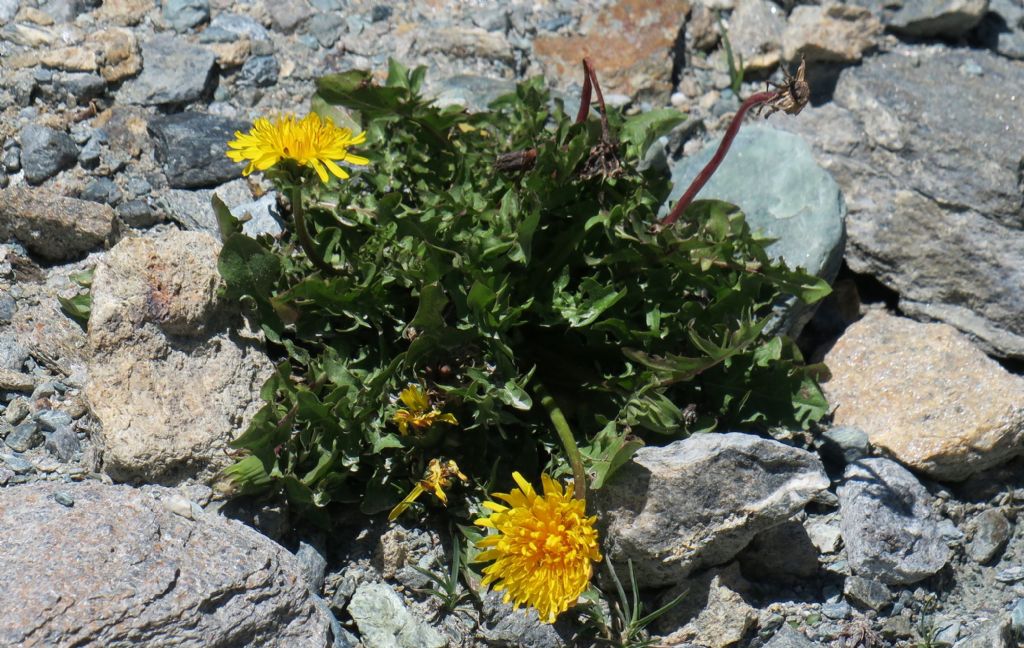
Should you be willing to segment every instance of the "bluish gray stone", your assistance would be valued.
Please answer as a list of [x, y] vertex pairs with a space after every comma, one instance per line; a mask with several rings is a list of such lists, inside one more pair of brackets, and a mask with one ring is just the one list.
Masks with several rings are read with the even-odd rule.
[[1, 162], [2, 162], [4, 169], [10, 173], [16, 173], [21, 170], [21, 147], [14, 145], [4, 151]]
[[238, 83], [243, 86], [266, 87], [274, 85], [277, 81], [280, 67], [275, 56], [270, 55], [251, 57], [245, 61], [238, 76]]
[[211, 22], [209, 27], [212, 29], [221, 29], [234, 34], [240, 37], [247, 37], [252, 41], [265, 41], [270, 40], [270, 36], [266, 29], [256, 20], [252, 17], [240, 14], [230, 13], [220, 13]]
[[393, 8], [387, 5], [380, 4], [382, 5], [375, 5], [371, 11], [371, 22], [380, 22], [388, 20], [393, 15]]
[[837, 602], [822, 604], [821, 611], [824, 616], [836, 620], [842, 620], [848, 618], [852, 613], [851, 606], [845, 601], [841, 600]]
[[0, 291], [0, 324], [9, 324], [14, 316], [16, 311], [17, 305], [15, 298], [10, 293], [7, 289]]
[[36, 422], [30, 420], [15, 426], [7, 436], [5, 442], [9, 448], [17, 452], [24, 452], [39, 445], [43, 441], [43, 437], [38, 428]]
[[79, 161], [82, 167], [88, 169], [94, 169], [98, 167], [103, 153], [100, 142], [95, 138], [89, 140], [81, 150], [79, 157]]
[[317, 13], [305, 23], [304, 29], [315, 38], [319, 45], [325, 48], [331, 48], [337, 41], [345, 25], [344, 19], [338, 13]]
[[14, 332], [9, 328], [0, 331], [0, 368], [16, 371], [20, 371], [26, 361], [29, 357], [29, 351], [18, 339]]
[[843, 483], [838, 489], [842, 534], [850, 566], [857, 575], [894, 585], [912, 584], [936, 573], [950, 560], [951, 552], [942, 534], [941, 520], [932, 506], [933, 498], [909, 471], [889, 459], [869, 457], [848, 465], [844, 474]]
[[1011, 533], [1011, 527], [1006, 517], [997, 509], [987, 509], [978, 514], [971, 523], [974, 532], [974, 536], [967, 546], [967, 553], [971, 559], [980, 564], [985, 564], [991, 561], [1007, 546]]
[[819, 645], [813, 642], [804, 635], [799, 632], [788, 625], [783, 625], [763, 648], [819, 648]]
[[1024, 638], [1024, 599], [1019, 599], [1014, 605], [1011, 611], [1011, 624], [1015, 637], [1019, 640]]
[[6, 465], [17, 474], [26, 474], [33, 471], [34, 467], [31, 463], [19, 456], [10, 454], [4, 454], [0, 453], [0, 461]]
[[0, 23], [6, 23], [12, 20], [18, 12], [20, 5], [20, 0], [0, 0]]
[[822, 434], [819, 445], [819, 453], [826, 459], [835, 463], [847, 464], [868, 456], [870, 452], [870, 445], [867, 434], [856, 427], [844, 426], [836, 426], [828, 429]]
[[1016, 0], [990, 0], [989, 11], [978, 28], [977, 33], [979, 40], [987, 47], [1008, 58], [1017, 59], [1024, 59], [1024, 4]]
[[163, 0], [162, 14], [165, 20], [178, 32], [186, 32], [210, 19], [210, 8], [208, 0]]
[[172, 188], [194, 188], [213, 187], [241, 176], [242, 166], [225, 156], [226, 144], [238, 130], [248, 130], [247, 122], [197, 112], [184, 112], [153, 118], [149, 124], [149, 129], [154, 138], [156, 158], [160, 163]]
[[19, 397], [11, 401], [4, 412], [4, 418], [6, 422], [12, 425], [17, 425], [30, 414], [31, 409], [27, 400]]
[[63, 491], [57, 491], [53, 493], [53, 498], [57, 503], [69, 508], [74, 506], [74, 498], [69, 494]]
[[78, 148], [67, 134], [42, 125], [30, 124], [22, 129], [19, 137], [22, 149], [21, 162], [27, 181], [31, 184], [39, 184], [63, 170], [74, 167], [78, 156]]
[[122, 193], [115, 183], [110, 178], [96, 178], [89, 183], [79, 196], [80, 199], [113, 205], [115, 205], [122, 199]]
[[316, 547], [303, 541], [300, 541], [298, 550], [295, 555], [299, 562], [303, 573], [309, 586], [314, 593], [319, 593], [323, 586], [327, 566], [327, 562], [323, 555], [322, 551]]
[[212, 52], [173, 35], [159, 34], [141, 45], [143, 69], [139, 76], [127, 82], [117, 97], [123, 102], [147, 105], [181, 105], [191, 103], [212, 92], [216, 83], [215, 66], [215, 57]]
[[156, 201], [156, 206], [172, 220], [176, 221], [184, 228], [190, 230], [205, 231], [216, 237], [220, 237], [217, 221], [212, 209], [211, 200], [215, 193], [229, 206], [252, 203], [252, 194], [244, 179], [239, 178], [212, 190], [183, 190], [173, 189], [168, 191]]
[[471, 111], [484, 111], [489, 104], [500, 96], [515, 91], [515, 85], [514, 81], [475, 75], [457, 75], [443, 80], [430, 88], [430, 93], [436, 97], [435, 102], [440, 106], [459, 105], [464, 106]]
[[44, 448], [59, 460], [63, 462], [69, 462], [77, 453], [81, 452], [81, 445], [77, 437], [70, 426], [62, 426], [49, 433], [44, 433], [45, 439]]
[[267, 9], [271, 19], [271, 24], [274, 30], [286, 34], [291, 34], [301, 25], [313, 15], [313, 11], [305, 0], [279, 0], [268, 4]]
[[106, 82], [104, 78], [94, 73], [80, 72], [68, 72], [57, 77], [55, 84], [58, 89], [62, 90], [75, 99], [79, 105], [86, 105], [89, 100], [102, 96], [106, 90]]
[[123, 202], [117, 208], [117, 212], [118, 216], [122, 222], [130, 227], [137, 228], [144, 228], [149, 227], [158, 223], [162, 220], [161, 214], [153, 209], [147, 200], [141, 199], [136, 199]]
[[903, 34], [919, 37], [944, 37], [955, 38], [963, 35], [977, 25], [987, 12], [989, 0], [904, 0], [894, 14], [886, 16], [885, 21], [888, 27]]
[[861, 607], [879, 611], [890, 603], [892, 599], [892, 593], [886, 585], [878, 581], [857, 576], [847, 576], [844, 582], [844, 594], [848, 600]]
[[[720, 199], [734, 204], [741, 208], [753, 232], [777, 240], [766, 249], [773, 257], [782, 259], [791, 267], [802, 267], [810, 273], [830, 281], [834, 279], [842, 261], [845, 241], [844, 224], [846, 209], [839, 187], [831, 175], [815, 162], [810, 148], [800, 137], [765, 126], [749, 125], [741, 129], [720, 167], [698, 194], [696, 199]], [[681, 160], [672, 173], [673, 188], [664, 211], [674, 204], [713, 155], [719, 143], [717, 139], [695, 156]], [[796, 334], [813, 311], [794, 299], [786, 307], [774, 329]]]
[[43, 410], [36, 415], [36, 419], [45, 431], [54, 431], [69, 426], [73, 420], [71, 416], [66, 412], [55, 410]]
[[363, 583], [357, 589], [348, 606], [348, 612], [359, 628], [360, 637], [365, 645], [370, 645], [382, 648], [442, 648], [448, 645], [447, 639], [435, 629], [411, 613], [397, 593], [387, 585], [382, 583]]
[[278, 210], [276, 192], [269, 192], [257, 200], [233, 206], [229, 205], [231, 213], [237, 218], [248, 217], [243, 224], [243, 232], [250, 237], [255, 237], [261, 234], [266, 234], [277, 237], [283, 231]]

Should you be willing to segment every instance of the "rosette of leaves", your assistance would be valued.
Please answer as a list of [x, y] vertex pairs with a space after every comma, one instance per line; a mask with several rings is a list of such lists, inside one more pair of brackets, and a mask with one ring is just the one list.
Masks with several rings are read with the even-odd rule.
[[[480, 484], [488, 475], [547, 470], [564, 476], [569, 470], [538, 393], [551, 394], [566, 417], [587, 464], [592, 488], [597, 488], [644, 443], [660, 443], [724, 427], [808, 426], [827, 411], [821, 392], [791, 341], [761, 334], [777, 302], [790, 294], [813, 303], [829, 292], [825, 282], [771, 259], [736, 207], [720, 202], [699, 201], [671, 228], [652, 228], [671, 187], [664, 174], [636, 169], [649, 145], [684, 118], [674, 109], [629, 116], [609, 113], [610, 141], [595, 118], [576, 124], [535, 78], [478, 113], [434, 105], [420, 95], [425, 69], [410, 71], [393, 62], [386, 83], [378, 86], [367, 72], [352, 71], [320, 78], [313, 108], [337, 119], [341, 108], [366, 130], [370, 166], [347, 182], [310, 188], [302, 200], [317, 249], [335, 272], [320, 272], [302, 253], [292, 233], [279, 240], [246, 238], [221, 206], [224, 248], [219, 262], [228, 292], [252, 313], [283, 360], [261, 392], [266, 404], [234, 444], [244, 457], [227, 472], [242, 491], [282, 488], [299, 506], [358, 501], [365, 513], [383, 512], [398, 501], [432, 456], [448, 456]], [[392, 422], [395, 395], [410, 383], [423, 384], [434, 405], [457, 416], [460, 426], [439, 425], [424, 435], [401, 436]], [[537, 152], [531, 169], [511, 172], [495, 169], [499, 154], [528, 149]]]

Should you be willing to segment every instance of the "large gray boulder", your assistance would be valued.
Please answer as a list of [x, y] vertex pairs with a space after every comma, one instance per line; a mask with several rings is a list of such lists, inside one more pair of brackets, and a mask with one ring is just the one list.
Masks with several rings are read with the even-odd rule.
[[4, 538], [0, 561], [0, 580], [5, 586], [0, 602], [0, 645], [26, 648], [64, 646], [238, 648], [246, 647], [321, 648], [329, 645], [329, 620], [314, 604], [296, 559], [286, 550], [241, 523], [203, 512], [170, 490], [154, 487], [140, 489], [89, 482], [63, 484], [41, 483], [0, 489], [0, 538]]
[[645, 447], [638, 451], [633, 460], [621, 468], [605, 486], [593, 495], [603, 528], [602, 533], [608, 559], [623, 564], [631, 558], [639, 582], [646, 588], [674, 584], [696, 569], [723, 564], [745, 547], [760, 532], [783, 522], [803, 508], [812, 497], [829, 487], [829, 481], [816, 454], [751, 435], [738, 433], [700, 434], [660, 447]]
[[832, 103], [806, 110], [796, 119], [776, 121], [777, 126], [802, 133], [813, 145], [816, 158], [838, 180], [849, 206], [847, 263], [856, 272], [873, 276], [900, 294], [900, 309], [913, 317], [942, 320], [977, 338], [988, 351], [1002, 356], [1024, 357], [1024, 301], [1019, 298], [1024, 280], [1024, 222], [1021, 218], [1020, 167], [1024, 153], [1024, 131], [1019, 94], [1014, 101], [1006, 89], [1020, 86], [1022, 64], [981, 51], [934, 47], [882, 54], [841, 72]]

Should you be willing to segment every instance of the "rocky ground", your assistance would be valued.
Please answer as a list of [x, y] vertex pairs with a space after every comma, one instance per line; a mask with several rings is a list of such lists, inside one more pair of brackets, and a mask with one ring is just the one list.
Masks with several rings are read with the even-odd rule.
[[[1020, 0], [858, 0], [846, 3], [739, 0], [454, 1], [226, 0], [0, 0], [0, 583], [0, 644], [16, 646], [587, 646], [572, 615], [549, 627], [489, 596], [444, 615], [414, 565], [443, 572], [451, 545], [445, 529], [404, 528], [354, 514], [337, 520], [330, 533], [291, 528], [284, 504], [220, 499], [214, 475], [231, 461], [225, 445], [259, 406], [258, 391], [273, 365], [258, 341], [217, 297], [216, 225], [209, 203], [216, 191], [253, 232], [281, 232], [277, 196], [222, 156], [225, 139], [258, 115], [306, 109], [317, 75], [357, 67], [384, 73], [388, 56], [428, 67], [428, 89], [439, 101], [480, 107], [524, 77], [542, 73], [570, 101], [579, 93], [581, 56], [593, 58], [609, 102], [633, 111], [672, 105], [689, 117], [648, 155], [674, 177], [677, 196], [702, 165], [740, 101], [731, 88], [726, 42], [747, 68], [739, 96], [747, 96], [805, 57], [813, 102], [797, 118], [781, 115], [743, 130], [721, 170], [702, 194], [736, 202], [775, 243], [772, 251], [835, 281], [836, 291], [803, 330], [802, 346], [829, 366], [833, 425], [817, 436], [779, 431], [770, 439], [731, 432], [643, 450], [599, 500], [608, 561], [634, 561], [648, 610], [686, 590], [685, 602], [654, 624], [662, 645], [761, 648], [908, 646], [997, 648], [1021, 645], [1024, 629], [1024, 535], [1016, 525], [1024, 506], [1024, 301], [1024, 118], [1024, 7]], [[58, 299], [79, 296], [90, 282], [93, 303], [88, 332], [61, 311]], [[810, 314], [791, 310], [780, 325], [796, 330]]]

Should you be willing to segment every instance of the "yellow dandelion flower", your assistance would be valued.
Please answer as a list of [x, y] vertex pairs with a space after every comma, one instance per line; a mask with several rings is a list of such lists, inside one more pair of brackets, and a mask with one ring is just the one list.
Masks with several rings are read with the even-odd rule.
[[366, 138], [365, 131], [355, 136], [350, 129], [337, 127], [330, 118], [322, 118], [314, 112], [299, 120], [291, 114], [272, 119], [258, 118], [249, 133], [235, 132], [235, 139], [229, 142], [227, 156], [237, 162], [249, 161], [242, 175], [248, 175], [255, 170], [265, 171], [285, 160], [313, 169], [324, 183], [328, 182], [328, 170], [338, 178], [347, 179], [350, 174], [336, 163], [343, 162], [356, 165], [365, 165], [370, 162], [367, 158], [353, 154], [348, 151], [350, 147], [365, 143]]
[[494, 497], [503, 500], [508, 506], [487, 500], [482, 505], [491, 511], [491, 515], [475, 520], [476, 525], [498, 531], [476, 542], [483, 550], [476, 559], [481, 562], [495, 561], [484, 569], [483, 586], [493, 584], [494, 591], [504, 591], [504, 602], [512, 601], [515, 607], [526, 605], [537, 608], [542, 622], [553, 623], [558, 615], [574, 604], [589, 584], [592, 574], [592, 562], [601, 560], [595, 524], [597, 516], [586, 517], [584, 501], [573, 497], [571, 492], [545, 474], [542, 475], [543, 494], [538, 494], [519, 472], [514, 472], [513, 477], [519, 487], [507, 494], [495, 493]]
[[443, 413], [439, 410], [431, 408], [427, 394], [419, 385], [410, 385], [400, 393], [399, 398], [406, 407], [398, 410], [394, 415], [392, 420], [398, 425], [400, 433], [404, 436], [408, 434], [410, 426], [416, 432], [422, 432], [438, 422], [442, 422], [453, 425], [458, 425], [456, 418], [451, 413]]
[[423, 493], [432, 490], [437, 498], [446, 506], [448, 499], [444, 489], [449, 488], [455, 477], [466, 483], [469, 479], [462, 473], [454, 460], [449, 460], [443, 464], [435, 458], [429, 462], [426, 474], [423, 479], [419, 481], [405, 498], [393, 508], [388, 517], [389, 521], [394, 521]]

